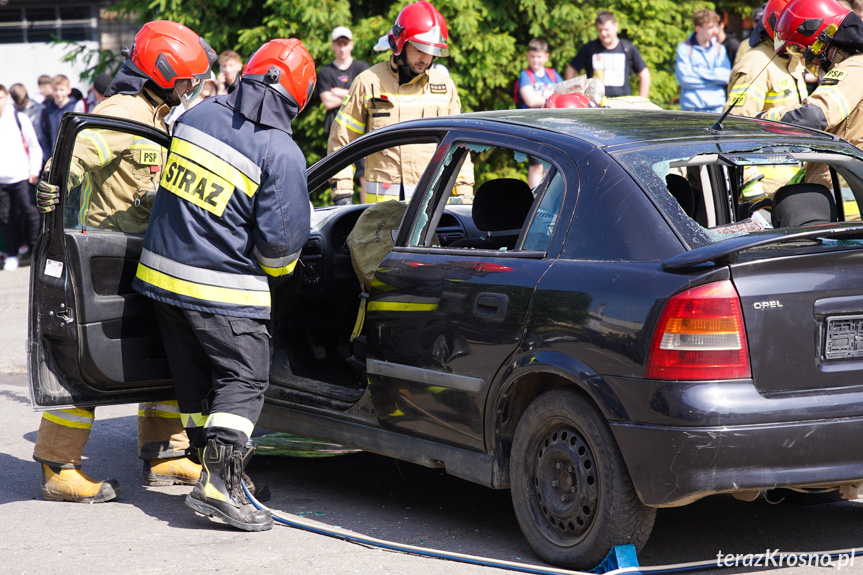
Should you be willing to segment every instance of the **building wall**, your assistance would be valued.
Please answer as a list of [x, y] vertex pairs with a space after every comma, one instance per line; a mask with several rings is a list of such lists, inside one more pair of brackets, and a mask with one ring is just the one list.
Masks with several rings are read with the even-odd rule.
[[[52, 75], [63, 74], [69, 77], [71, 85], [86, 94], [90, 87], [90, 82], [80, 78], [82, 72], [95, 65], [99, 51], [108, 50], [118, 54], [122, 47], [131, 45], [139, 26], [127, 17], [121, 18], [107, 9], [117, 0], [66, 1], [26, 0], [0, 0], [0, 83], [8, 86], [19, 81], [26, 86], [29, 94], [38, 100], [38, 76], [42, 74]], [[75, 47], [68, 44], [53, 44], [53, 37], [83, 46], [90, 59], [79, 58], [75, 61], [63, 62], [64, 56]]]

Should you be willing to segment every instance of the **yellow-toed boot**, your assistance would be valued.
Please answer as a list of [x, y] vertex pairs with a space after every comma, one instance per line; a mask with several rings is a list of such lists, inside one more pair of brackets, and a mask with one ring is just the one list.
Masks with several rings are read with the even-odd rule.
[[85, 503], [98, 503], [112, 500], [122, 492], [117, 480], [111, 479], [100, 482], [94, 481], [79, 469], [51, 467], [42, 463], [42, 477], [41, 490], [44, 499], [52, 501], [65, 501]]
[[152, 486], [164, 486], [176, 484], [187, 485], [195, 485], [201, 473], [201, 465], [194, 462], [187, 457], [172, 458], [143, 461], [143, 474], [146, 484]]

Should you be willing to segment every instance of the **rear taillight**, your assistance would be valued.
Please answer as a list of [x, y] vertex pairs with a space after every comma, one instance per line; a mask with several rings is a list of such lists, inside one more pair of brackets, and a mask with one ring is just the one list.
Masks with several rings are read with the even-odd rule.
[[744, 323], [738, 294], [730, 281], [726, 280], [693, 288], [671, 297], [662, 313], [648, 355], [645, 375], [646, 379], [683, 380], [706, 380], [744, 378], [752, 377]]

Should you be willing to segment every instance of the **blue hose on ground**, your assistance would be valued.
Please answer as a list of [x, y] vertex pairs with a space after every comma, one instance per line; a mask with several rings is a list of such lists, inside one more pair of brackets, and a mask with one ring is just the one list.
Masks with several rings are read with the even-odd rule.
[[[744, 556], [726, 556], [727, 562], [721, 562], [719, 557], [702, 561], [656, 566], [638, 566], [633, 546], [616, 546], [598, 567], [590, 572], [578, 571], [487, 558], [387, 541], [272, 510], [256, 500], [243, 483], [243, 489], [249, 499], [256, 508], [269, 511], [276, 522], [283, 525], [369, 547], [405, 553], [422, 557], [441, 559], [538, 575], [594, 575], [598, 573], [606, 575], [641, 574], [645, 575], [678, 573], [698, 570], [749, 566], [769, 568], [798, 565], [798, 557], [805, 559], [799, 566], [806, 565], [806, 557], [810, 565], [825, 566], [824, 560], [841, 561], [850, 557], [852, 564], [856, 555], [863, 555], [863, 548], [818, 552], [748, 554]], [[786, 558], [796, 557], [793, 565]], [[814, 564], [811, 558], [818, 558]]]

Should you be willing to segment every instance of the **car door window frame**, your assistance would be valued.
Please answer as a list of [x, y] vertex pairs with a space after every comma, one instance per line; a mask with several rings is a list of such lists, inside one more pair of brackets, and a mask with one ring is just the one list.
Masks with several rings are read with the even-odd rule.
[[[395, 241], [393, 251], [409, 253], [428, 253], [433, 250], [437, 253], [464, 255], [468, 252], [463, 248], [432, 247], [432, 243], [436, 228], [448, 204], [442, 197], [451, 190], [461, 162], [444, 162], [453, 147], [462, 144], [471, 144], [501, 148], [536, 156], [551, 164], [550, 171], [538, 187], [538, 195], [521, 229], [518, 242], [514, 250], [501, 251], [489, 250], [474, 250], [470, 251], [496, 257], [551, 257], [558, 254], [571, 220], [572, 210], [578, 191], [578, 181], [572, 182], [568, 174], [580, 174], [569, 156], [556, 147], [517, 136], [494, 133], [484, 133], [454, 129], [448, 133], [436, 152], [434, 170], [428, 169], [424, 175], [422, 185], [417, 188], [405, 218], [411, 225], [401, 227]], [[545, 251], [521, 250], [526, 232], [532, 224], [543, 196], [547, 192], [549, 183], [556, 173], [563, 178], [564, 191], [560, 206], [561, 218], [557, 221], [551, 238]], [[433, 202], [434, 208], [420, 233], [423, 245], [411, 245], [411, 240], [419, 211]], [[432, 197], [425, 201], [431, 191]]]

